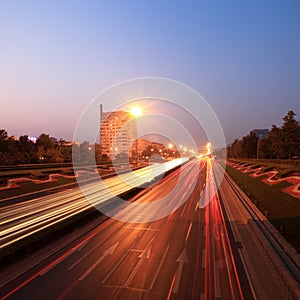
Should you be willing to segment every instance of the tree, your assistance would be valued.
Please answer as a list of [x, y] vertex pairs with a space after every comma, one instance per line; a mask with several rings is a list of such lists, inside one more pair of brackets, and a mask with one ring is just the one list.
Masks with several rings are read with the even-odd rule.
[[297, 122], [295, 118], [296, 114], [292, 111], [289, 111], [285, 117], [283, 119], [282, 132], [283, 150], [285, 151], [287, 158], [291, 159], [292, 156], [296, 156], [300, 155], [300, 126], [298, 120]]
[[19, 156], [19, 150], [18, 152], [17, 141], [13, 138], [15, 137], [8, 137], [6, 141], [6, 164], [17, 164], [21, 162], [21, 160]]
[[18, 144], [18, 149], [21, 162], [22, 163], [24, 164], [29, 163], [33, 163], [38, 162], [38, 159], [36, 153], [36, 146], [33, 142], [29, 140], [27, 135], [23, 135], [25, 136], [20, 136]]
[[7, 141], [8, 136], [7, 131], [3, 130], [5, 129], [0, 129], [0, 152], [2, 152], [2, 153], [6, 151]]
[[48, 134], [42, 133], [37, 140], [36, 144], [37, 144], [38, 147], [43, 147], [44, 151], [46, 151], [50, 149], [55, 147], [55, 143], [50, 137]]
[[102, 160], [102, 152], [101, 145], [96, 143], [95, 146], [95, 157], [96, 163], [100, 163]]
[[261, 159], [271, 159], [272, 157], [272, 149], [271, 151], [272, 144], [271, 144], [269, 139], [267, 138], [266, 138], [258, 141], [258, 157]]
[[267, 138], [267, 141], [270, 145], [270, 150], [271, 158], [285, 158], [285, 154], [283, 148], [284, 143], [282, 133], [281, 128], [277, 127], [276, 125], [272, 125], [272, 127], [269, 134]]
[[80, 162], [80, 147], [79, 145], [74, 143], [72, 146], [72, 161], [75, 162]]
[[62, 162], [63, 160], [60, 149], [57, 143], [48, 134], [42, 133], [37, 140], [36, 145], [37, 143], [37, 154], [40, 162], [51, 162], [49, 163], [56, 162]]
[[0, 129], [0, 143], [2, 143], [8, 138], [8, 134], [6, 130], [2, 129]]
[[232, 157], [237, 158], [241, 157], [246, 158], [254, 158], [257, 147], [258, 147], [258, 152], [259, 158], [265, 158], [290, 159], [294, 156], [300, 156], [300, 126], [299, 122], [295, 118], [296, 114], [292, 111], [289, 111], [285, 117], [283, 117], [283, 122], [282, 127], [277, 127], [276, 125], [272, 125], [272, 127], [268, 135], [265, 139], [259, 141], [255, 135], [250, 133], [249, 135], [245, 136], [240, 140], [236, 139], [228, 148], [228, 157]]
[[6, 130], [2, 129], [0, 129], [0, 164], [6, 164], [6, 159], [7, 145], [7, 141], [8, 135]]
[[241, 144], [242, 152], [242, 157], [247, 158], [256, 158], [257, 152], [257, 150], [258, 138], [254, 132], [250, 132], [248, 135], [243, 137], [242, 140], [242, 146]]
[[91, 146], [88, 141], [84, 141], [84, 142], [80, 144], [80, 161], [86, 163], [92, 163], [95, 159], [95, 155], [94, 157], [95, 151], [94, 146]]
[[227, 150], [228, 152], [228, 157], [237, 158], [241, 158], [242, 156], [242, 144], [240, 140], [239, 139], [235, 139], [233, 143], [229, 146]]

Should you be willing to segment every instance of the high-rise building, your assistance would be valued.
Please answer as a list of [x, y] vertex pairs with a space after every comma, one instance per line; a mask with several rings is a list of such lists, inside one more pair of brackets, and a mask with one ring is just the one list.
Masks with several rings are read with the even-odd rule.
[[125, 111], [103, 112], [102, 104], [100, 107], [100, 141], [102, 152], [102, 154], [106, 154], [109, 158], [113, 159], [117, 154], [126, 154], [130, 157], [133, 155], [130, 151], [132, 145], [136, 139], [136, 123], [134, 118], [130, 112]]
[[254, 133], [257, 137], [257, 138], [262, 139], [266, 138], [268, 136], [269, 130], [267, 129], [255, 129], [250, 132]]

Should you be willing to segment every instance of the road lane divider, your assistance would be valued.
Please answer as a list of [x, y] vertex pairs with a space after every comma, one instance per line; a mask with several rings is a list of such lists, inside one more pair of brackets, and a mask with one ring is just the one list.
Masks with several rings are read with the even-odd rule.
[[187, 242], [188, 239], [190, 234], [193, 223], [191, 222], [190, 222], [187, 233], [185, 238], [185, 242]]
[[78, 280], [80, 281], [85, 279], [85, 277], [89, 275], [106, 257], [113, 254], [119, 244], [119, 242], [118, 242], [107, 249], [103, 251], [102, 255], [84, 274], [82, 274]]
[[163, 256], [157, 269], [150, 285], [149, 290], [152, 290], [153, 288], [159, 273], [162, 266], [164, 262], [170, 247], [170, 245], [168, 245], [165, 250]]

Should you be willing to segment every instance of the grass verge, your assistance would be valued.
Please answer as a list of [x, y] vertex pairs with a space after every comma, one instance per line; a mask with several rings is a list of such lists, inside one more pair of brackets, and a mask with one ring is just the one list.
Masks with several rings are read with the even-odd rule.
[[18, 183], [18, 185], [20, 187], [2, 190], [0, 192], [0, 200], [12, 197], [19, 196], [21, 197], [23, 194], [32, 193], [45, 190], [51, 188], [57, 187], [76, 182], [76, 178], [69, 178], [57, 177], [56, 181], [38, 184], [28, 181], [30, 182], [24, 182]]
[[271, 223], [281, 232], [283, 229], [283, 235], [288, 242], [296, 249], [299, 254], [300, 251], [300, 236], [299, 232], [300, 224], [300, 200], [281, 191], [290, 184], [284, 182], [271, 186], [269, 186], [260, 180], [264, 177], [254, 178], [235, 169], [227, 165], [226, 170], [229, 175], [247, 195], [250, 199], [260, 210], [264, 215], [267, 211], [267, 216]]

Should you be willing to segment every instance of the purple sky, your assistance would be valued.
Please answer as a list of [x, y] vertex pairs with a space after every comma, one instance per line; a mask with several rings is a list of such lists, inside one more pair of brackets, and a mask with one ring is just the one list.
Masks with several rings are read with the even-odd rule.
[[256, 128], [268, 128], [273, 124], [281, 125], [281, 118], [291, 109], [300, 115], [300, 1], [275, 1], [106, 1], [30, 1], [0, 1], [0, 95], [1, 99], [0, 128], [6, 129], [10, 135], [39, 135], [42, 131], [58, 138], [72, 139], [76, 123], [85, 106], [101, 91], [122, 81], [144, 76], [165, 77], [183, 82], [199, 92], [212, 107], [219, 118], [228, 143]]

